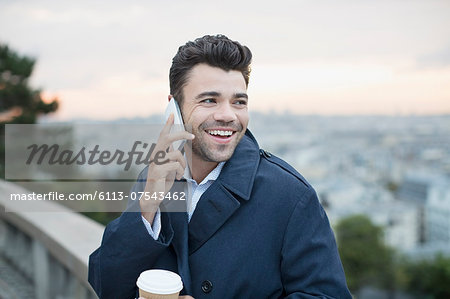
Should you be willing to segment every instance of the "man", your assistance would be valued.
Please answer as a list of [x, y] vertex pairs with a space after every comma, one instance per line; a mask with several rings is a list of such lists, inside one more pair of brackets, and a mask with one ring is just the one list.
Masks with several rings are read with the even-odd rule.
[[[285, 162], [271, 154], [260, 149], [254, 137], [247, 129], [249, 119], [247, 106], [248, 100], [247, 92], [252, 54], [248, 48], [222, 35], [202, 37], [179, 48], [170, 70], [170, 100], [173, 96], [178, 101], [185, 124], [192, 128], [192, 134], [186, 132], [170, 133], [174, 116], [169, 118], [158, 140], [156, 149], [165, 150], [176, 140], [187, 139], [186, 154], [193, 157], [188, 166], [181, 152], [172, 148], [167, 155], [169, 162], [159, 165], [152, 163], [141, 175], [132, 191], [169, 192], [175, 182], [186, 178], [192, 190], [192, 201], [186, 212], [161, 212], [158, 201], [140, 200], [135, 213], [131, 208], [106, 227], [101, 246], [90, 257], [89, 281], [101, 298], [134, 298], [136, 294], [135, 282], [142, 271], [149, 269], [165, 269], [176, 272], [182, 277], [184, 287], [181, 294], [202, 298], [351, 298], [347, 286], [331, 228], [314, 190], [301, 175]], [[187, 168], [191, 172], [192, 180], [184, 174]]]

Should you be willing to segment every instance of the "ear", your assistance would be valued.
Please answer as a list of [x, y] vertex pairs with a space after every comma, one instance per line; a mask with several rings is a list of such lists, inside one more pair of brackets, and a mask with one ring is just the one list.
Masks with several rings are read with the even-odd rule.
[[173, 96], [169, 94], [168, 96], [168, 100], [170, 103], [170, 101], [173, 97]]

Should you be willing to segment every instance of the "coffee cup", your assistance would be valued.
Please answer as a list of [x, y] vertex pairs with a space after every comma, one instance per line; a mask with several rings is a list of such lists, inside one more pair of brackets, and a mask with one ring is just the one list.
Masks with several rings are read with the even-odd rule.
[[147, 299], [178, 299], [179, 293], [182, 290], [183, 286], [181, 278], [178, 274], [167, 270], [157, 269], [153, 269], [151, 270], [147, 270], [141, 273], [136, 283], [139, 289], [139, 297]]

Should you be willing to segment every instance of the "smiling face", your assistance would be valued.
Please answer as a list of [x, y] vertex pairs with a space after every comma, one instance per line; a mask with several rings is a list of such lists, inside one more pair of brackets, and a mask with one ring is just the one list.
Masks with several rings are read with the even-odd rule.
[[198, 64], [191, 69], [188, 78], [187, 83], [183, 88], [183, 98], [181, 110], [185, 124], [190, 125], [195, 138], [192, 142], [192, 147], [193, 157], [206, 162], [220, 162], [228, 160], [232, 155], [237, 145], [245, 133], [249, 119], [247, 105], [248, 100], [246, 84], [241, 72], [232, 70], [228, 71], [205, 64]]

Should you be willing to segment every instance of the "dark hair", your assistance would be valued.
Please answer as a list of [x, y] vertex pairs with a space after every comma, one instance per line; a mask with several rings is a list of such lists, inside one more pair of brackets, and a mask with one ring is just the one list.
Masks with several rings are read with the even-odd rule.
[[182, 89], [187, 81], [189, 73], [194, 66], [200, 63], [205, 63], [211, 66], [220, 68], [226, 71], [232, 70], [236, 70], [241, 72], [244, 78], [246, 85], [248, 86], [251, 69], [250, 66], [252, 54], [248, 47], [241, 45], [238, 41], [233, 41], [224, 35], [206, 35], [187, 43], [179, 48], [177, 53], [173, 59], [169, 74], [170, 88], [170, 92], [181, 105], [183, 98]]

